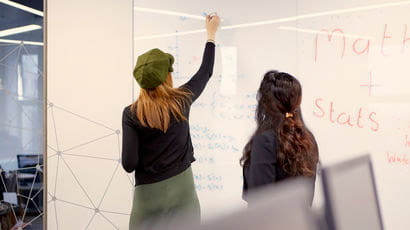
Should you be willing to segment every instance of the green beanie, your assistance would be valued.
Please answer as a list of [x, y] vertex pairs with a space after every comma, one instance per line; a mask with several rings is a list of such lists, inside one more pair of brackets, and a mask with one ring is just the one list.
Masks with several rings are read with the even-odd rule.
[[134, 77], [142, 89], [143, 88], [155, 88], [165, 82], [169, 72], [173, 72], [172, 64], [174, 63], [174, 58], [170, 53], [165, 53], [159, 49], [155, 48], [143, 54], [138, 57], [136, 65], [133, 72]]

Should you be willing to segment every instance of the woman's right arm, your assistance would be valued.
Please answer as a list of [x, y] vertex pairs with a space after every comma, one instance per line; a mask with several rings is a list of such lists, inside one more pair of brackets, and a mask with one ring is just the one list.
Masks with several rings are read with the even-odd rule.
[[204, 89], [211, 76], [213, 72], [214, 61], [215, 55], [215, 35], [220, 22], [219, 16], [212, 16], [212, 17], [208, 15], [206, 18], [206, 28], [208, 37], [208, 41], [206, 44], [203, 56], [201, 65], [199, 69], [195, 75], [184, 85], [182, 87], [186, 88], [192, 92], [192, 102], [196, 100], [200, 95]]
[[129, 116], [130, 114], [129, 107], [128, 107], [123, 110], [122, 124], [122, 160], [122, 165], [125, 170], [129, 173], [133, 172], [137, 167], [138, 163], [138, 149], [139, 145], [138, 134], [134, 127], [133, 127], [131, 118]]

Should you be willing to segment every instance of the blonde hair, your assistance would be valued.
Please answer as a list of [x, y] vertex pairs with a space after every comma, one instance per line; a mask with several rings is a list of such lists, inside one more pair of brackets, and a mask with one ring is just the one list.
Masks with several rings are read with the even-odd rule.
[[138, 100], [131, 105], [131, 111], [136, 115], [142, 126], [159, 129], [165, 133], [168, 129], [170, 124], [171, 115], [178, 121], [183, 121], [187, 120], [183, 112], [184, 107], [190, 100], [191, 92], [186, 89], [178, 88], [173, 88], [173, 83], [171, 74], [169, 73], [165, 82], [157, 87], [152, 89], [145, 89], [141, 88]]

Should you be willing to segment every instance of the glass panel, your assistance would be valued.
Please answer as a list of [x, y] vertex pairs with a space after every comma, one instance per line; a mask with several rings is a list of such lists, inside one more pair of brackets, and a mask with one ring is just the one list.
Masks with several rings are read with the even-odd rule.
[[[242, 169], [239, 163], [243, 147], [254, 129], [255, 124], [254, 117], [256, 105], [256, 93], [263, 75], [267, 70], [276, 69], [293, 72], [297, 72], [297, 34], [278, 32], [277, 27], [281, 25], [270, 20], [297, 16], [297, 1], [273, 1], [261, 0], [256, 3], [249, 1], [236, 1], [234, 8], [231, 1], [210, 0], [205, 2], [185, 0], [178, 3], [155, 0], [135, 1], [134, 22], [134, 54], [139, 55], [153, 48], [159, 48], [165, 52], [171, 53], [175, 58], [173, 77], [175, 86], [179, 86], [187, 82], [200, 67], [203, 51], [207, 37], [204, 27], [205, 22], [202, 15], [216, 11], [222, 18], [221, 27], [216, 36], [216, 54], [213, 75], [206, 88], [192, 107], [190, 114], [190, 124], [192, 140], [194, 147], [196, 162], [192, 164], [196, 188], [201, 204], [201, 213], [204, 220], [232, 212], [232, 209], [243, 207], [245, 204], [242, 199]], [[135, 86], [134, 101], [139, 97], [139, 87], [134, 81]], [[289, 21], [288, 25], [296, 26], [296, 21]], [[249, 9], [250, 13], [243, 13]], [[134, 56], [135, 62], [138, 56]]]
[[0, 2], [0, 229], [17, 229], [21, 227], [25, 229], [42, 229], [43, 203], [43, 154], [44, 150], [43, 107], [43, 0], [33, 0], [31, 1], [10, 1]]
[[[410, 121], [410, 64], [410, 1], [400, 0], [352, 0], [338, 1], [318, 0], [314, 1], [286, 0], [273, 1], [269, 0], [247, 1], [210, 0], [206, 1], [184, 0], [178, 1], [140, 0], [134, 2], [134, 64], [139, 55], [153, 48], [158, 48], [175, 56], [173, 78], [176, 86], [183, 84], [198, 70], [206, 37], [202, 15], [217, 11], [222, 18], [221, 28], [216, 37], [216, 55], [213, 75], [201, 97], [193, 104], [190, 116], [191, 135], [197, 161], [192, 165], [201, 207], [201, 212], [204, 219], [220, 216], [245, 203], [241, 199], [242, 185], [241, 168], [238, 161], [244, 147], [255, 128], [254, 114], [257, 102], [255, 97], [263, 75], [268, 70], [275, 69], [295, 75], [303, 86], [302, 111], [306, 125], [312, 130], [318, 143], [321, 163], [326, 164], [347, 159], [368, 152], [372, 156], [378, 188], [383, 219], [386, 229], [399, 229], [409, 225], [402, 220], [410, 219], [409, 204], [410, 186], [404, 185], [402, 179], [409, 175]], [[321, 206], [320, 186], [316, 186], [314, 205]], [[134, 82], [134, 101], [138, 98], [139, 86]]]

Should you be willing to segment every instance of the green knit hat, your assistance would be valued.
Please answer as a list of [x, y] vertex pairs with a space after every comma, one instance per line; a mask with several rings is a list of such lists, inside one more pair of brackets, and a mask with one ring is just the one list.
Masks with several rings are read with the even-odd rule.
[[174, 63], [174, 58], [170, 53], [165, 53], [159, 49], [155, 48], [143, 54], [138, 57], [136, 65], [133, 72], [134, 77], [142, 89], [143, 88], [155, 88], [165, 82], [169, 72], [173, 72], [172, 64]]

